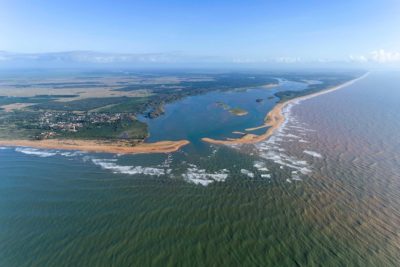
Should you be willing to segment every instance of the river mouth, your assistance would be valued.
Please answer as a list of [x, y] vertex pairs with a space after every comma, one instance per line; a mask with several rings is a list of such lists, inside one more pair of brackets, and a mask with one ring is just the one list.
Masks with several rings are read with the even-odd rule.
[[372, 73], [369, 77], [344, 89], [309, 99], [291, 107], [286, 124], [268, 140], [254, 145], [232, 146], [219, 146], [195, 141], [176, 152], [163, 154], [124, 155], [41, 149], [0, 147], [0, 186], [2, 238], [0, 264], [7, 266], [24, 266], [28, 257], [30, 265], [59, 265], [61, 261], [73, 266], [80, 262], [87, 262], [91, 265], [123, 265], [127, 258], [120, 255], [135, 255], [129, 260], [143, 266], [155, 257], [176, 265], [190, 265], [195, 257], [206, 266], [217, 263], [232, 265], [262, 265], [281, 266], [330, 264], [336, 266], [396, 266], [398, 260], [399, 190], [399, 152], [400, 112], [399, 75], [384, 75]]
[[[150, 135], [146, 142], [155, 142], [165, 140], [188, 140], [190, 143], [173, 153], [126, 155], [99, 153], [65, 152], [56, 149], [16, 148], [14, 151], [32, 157], [45, 158], [54, 157], [59, 159], [63, 157], [72, 160], [82, 161], [110, 174], [119, 176], [144, 177], [151, 179], [171, 179], [197, 186], [207, 186], [215, 184], [228, 182], [231, 178], [242, 176], [253, 180], [267, 181], [274, 177], [278, 177], [288, 175], [293, 178], [283, 179], [284, 182], [301, 181], [301, 176], [307, 175], [310, 171], [306, 161], [281, 154], [284, 149], [277, 144], [268, 147], [269, 153], [278, 152], [280, 159], [275, 156], [263, 156], [262, 152], [267, 145], [263, 143], [259, 145], [224, 146], [209, 144], [202, 141], [202, 137], [225, 138], [237, 138], [245, 134], [249, 133], [248, 129], [263, 124], [266, 115], [277, 103], [279, 99], [275, 97], [276, 93], [290, 88], [294, 90], [304, 90], [309, 84], [305, 82], [296, 82], [280, 80], [280, 85], [272, 87], [261, 87], [214, 91], [205, 94], [190, 96], [164, 106], [165, 113], [159, 117], [150, 119], [140, 115], [139, 119], [148, 124]], [[251, 130], [251, 134], [260, 134], [266, 132], [265, 128]], [[279, 134], [270, 140], [279, 142], [283, 135]]]

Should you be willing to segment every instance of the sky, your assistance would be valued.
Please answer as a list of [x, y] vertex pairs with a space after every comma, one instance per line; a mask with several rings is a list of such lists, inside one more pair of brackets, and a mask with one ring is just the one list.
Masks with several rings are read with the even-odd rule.
[[400, 0], [270, 0], [259, 1], [215, 0], [192, 1], [184, 0], [109, 1], [43, 0], [0, 0], [0, 50], [15, 53], [46, 53], [68, 51], [92, 51], [111, 54], [152, 54], [185, 57], [195, 60], [226, 61], [239, 63], [254, 62], [274, 62], [291, 64], [301, 62], [348, 62], [386, 64], [400, 64]]

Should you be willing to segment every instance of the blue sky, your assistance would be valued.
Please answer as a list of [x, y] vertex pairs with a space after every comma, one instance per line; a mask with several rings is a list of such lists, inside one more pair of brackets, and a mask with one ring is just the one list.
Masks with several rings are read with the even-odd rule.
[[320, 0], [240, 1], [230, 0], [180, 1], [176, 0], [164, 1], [149, 0], [145, 1], [82, 1], [68, 0], [62, 1], [0, 0], [0, 50], [15, 52], [42, 53], [63, 51], [86, 50], [113, 53], [178, 53], [195, 57], [212, 57], [228, 59], [237, 62], [273, 60], [290, 63], [298, 61], [335, 61], [352, 60], [361, 62], [366, 61], [400, 61], [400, 0], [344, 0], [330, 1]]

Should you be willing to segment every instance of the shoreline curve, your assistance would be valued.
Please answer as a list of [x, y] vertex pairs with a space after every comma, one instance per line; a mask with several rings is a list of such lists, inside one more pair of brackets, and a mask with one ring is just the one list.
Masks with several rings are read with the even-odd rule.
[[224, 140], [215, 139], [204, 137], [202, 141], [213, 144], [224, 145], [251, 144], [257, 143], [266, 140], [274, 134], [274, 132], [280, 128], [286, 120], [286, 118], [283, 112], [286, 107], [291, 104], [296, 104], [301, 101], [332, 92], [346, 87], [351, 85], [360, 80], [368, 76], [370, 73], [369, 71], [361, 76], [352, 80], [346, 82], [342, 84], [313, 93], [307, 95], [294, 98], [281, 103], [277, 103], [272, 110], [268, 112], [264, 119], [264, 124], [256, 127], [246, 129], [246, 131], [251, 131], [255, 130], [269, 127], [265, 133], [259, 135], [248, 133], [238, 138], [228, 138]]

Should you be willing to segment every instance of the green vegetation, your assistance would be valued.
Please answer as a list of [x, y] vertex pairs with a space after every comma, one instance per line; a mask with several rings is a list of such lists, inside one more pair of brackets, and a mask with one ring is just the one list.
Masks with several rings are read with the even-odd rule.
[[309, 80], [316, 80], [320, 83], [313, 83], [308, 85], [307, 89], [299, 91], [289, 90], [284, 91], [280, 91], [274, 94], [274, 95], [280, 99], [280, 102], [284, 102], [291, 99], [298, 97], [307, 95], [321, 91], [330, 88], [337, 86], [357, 77], [360, 76], [360, 73], [356, 73], [359, 75], [351, 75], [347, 74], [335, 74], [327, 75], [327, 74], [319, 76], [314, 75], [302, 76], [299, 77], [295, 76], [290, 78], [290, 80], [297, 81], [304, 81], [306, 77], [308, 81]]
[[15, 111], [7, 113], [5, 112], [0, 112], [0, 138], [5, 139], [34, 139], [34, 137], [40, 135], [41, 131], [36, 127], [40, 114], [36, 112], [29, 112]]
[[[144, 140], [148, 135], [147, 125], [137, 120], [136, 115], [143, 115], [149, 118], [155, 118], [163, 114], [165, 104], [181, 99], [188, 96], [202, 94], [217, 90], [234, 90], [279, 83], [275, 76], [288, 80], [303, 82], [308, 81], [307, 89], [300, 91], [289, 90], [285, 91], [278, 91], [274, 94], [282, 101], [338, 85], [355, 77], [357, 75], [345, 73], [322, 74], [314, 73], [303, 74], [283, 73], [264, 73], [260, 72], [246, 73], [215, 73], [201, 74], [161, 73], [157, 74], [108, 72], [90, 72], [79, 77], [71, 78], [71, 82], [65, 82], [65, 77], [61, 81], [53, 78], [43, 77], [43, 81], [29, 83], [29, 79], [20, 78], [4, 79], [0, 82], [0, 88], [6, 87], [9, 95], [14, 95], [14, 90], [18, 90], [19, 94], [25, 90], [32, 93], [36, 89], [37, 95], [31, 96], [0, 96], [0, 134], [0, 138], [44, 139], [53, 138], [124, 140]], [[233, 108], [222, 102], [216, 102], [217, 106], [235, 115], [240, 116], [246, 115], [247, 111], [237, 107]], [[29, 103], [34, 104], [19, 110], [6, 112], [1, 106], [18, 103]], [[47, 94], [51, 89], [55, 89], [58, 94]], [[138, 94], [139, 90], [150, 92], [143, 95]], [[96, 95], [96, 90], [103, 90], [101, 96]], [[78, 97], [85, 92], [85, 98], [72, 99]], [[87, 88], [83, 91], [74, 89], [77, 88]], [[255, 99], [259, 104], [264, 99]]]
[[75, 139], [108, 139], [106, 140], [114, 139], [123, 140], [121, 139], [132, 140], [141, 140], [145, 139], [148, 135], [147, 128], [147, 124], [134, 119], [126, 119], [113, 122], [107, 122], [89, 123], [83, 126], [82, 129], [75, 132], [67, 131], [61, 132], [59, 136], [60, 138]]
[[[200, 76], [205, 79], [194, 80], [196, 79], [190, 80], [191, 74], [168, 74], [177, 77], [184, 81], [172, 83], [148, 83], [130, 84], [114, 90], [117, 91], [130, 91], [144, 89], [150, 89], [156, 92], [160, 92], [169, 94], [173, 92], [185, 91], [185, 95], [191, 92], [204, 92], [212, 90], [231, 90], [237, 88], [251, 87], [262, 86], [268, 84], [275, 84], [279, 81], [270, 74], [260, 73], [236, 73], [215, 74], [205, 74]], [[193, 76], [199, 76], [199, 74]]]
[[38, 110], [43, 110], [66, 111], [88, 111], [100, 108], [111, 105], [115, 105], [133, 101], [132, 98], [127, 97], [123, 96], [124, 97], [115, 97], [89, 98], [70, 101], [65, 102], [55, 101], [50, 101], [42, 103], [31, 107], [31, 109]]
[[44, 139], [55, 138], [78, 139], [118, 139], [141, 140], [145, 139], [148, 135], [146, 124], [137, 120], [133, 115], [129, 114], [82, 113], [67, 112], [13, 111], [15, 112], [0, 112], [0, 138], [12, 139]]
[[139, 97], [137, 98], [128, 98], [122, 99], [124, 100], [119, 103], [115, 104], [112, 104], [108, 106], [104, 106], [98, 109], [98, 112], [113, 113], [125, 113], [123, 112], [132, 113], [140, 113], [144, 111], [147, 107], [146, 105], [149, 101], [149, 97]]

